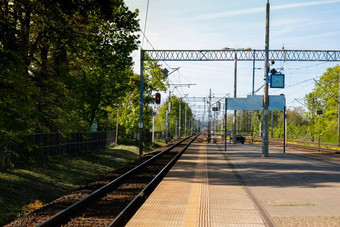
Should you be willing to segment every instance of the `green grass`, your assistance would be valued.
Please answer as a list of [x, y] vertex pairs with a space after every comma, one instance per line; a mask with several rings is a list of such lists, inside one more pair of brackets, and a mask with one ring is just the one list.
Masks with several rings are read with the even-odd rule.
[[138, 158], [138, 147], [134, 146], [129, 146], [119, 145], [117, 147], [98, 151], [88, 152], [84, 152], [71, 157], [52, 157], [40, 162], [27, 162], [20, 168], [12, 169], [5, 173], [0, 173], [0, 227], [24, 215], [32, 210], [40, 207], [44, 204], [48, 203], [59, 197], [104, 175]]

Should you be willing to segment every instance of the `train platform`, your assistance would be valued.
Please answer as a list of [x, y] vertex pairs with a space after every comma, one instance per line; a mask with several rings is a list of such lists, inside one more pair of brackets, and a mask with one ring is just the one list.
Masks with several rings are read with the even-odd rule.
[[321, 154], [311, 157], [303, 154], [287, 151], [284, 155], [281, 148], [270, 147], [269, 157], [261, 158], [261, 146], [242, 144], [231, 144], [225, 153], [223, 144], [193, 143], [188, 149], [129, 222], [126, 226], [340, 226], [340, 163], [336, 159], [331, 162], [317, 157]]

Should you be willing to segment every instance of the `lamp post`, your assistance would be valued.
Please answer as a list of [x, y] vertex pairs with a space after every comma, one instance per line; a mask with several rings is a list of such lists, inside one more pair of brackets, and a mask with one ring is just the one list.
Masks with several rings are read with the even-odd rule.
[[[235, 52], [234, 63], [234, 98], [237, 98], [237, 52]], [[234, 110], [233, 123], [233, 142], [235, 145], [236, 141], [236, 122], [237, 112], [238, 111]], [[221, 49], [224, 50], [250, 50], [252, 49], [248, 47], [242, 48], [237, 48], [239, 49], [233, 48], [231, 48], [225, 47]]]
[[[238, 97], [237, 96], [237, 53], [235, 53], [234, 70], [234, 98]], [[233, 144], [236, 144], [236, 122], [237, 112], [238, 111], [234, 110], [233, 123]]]

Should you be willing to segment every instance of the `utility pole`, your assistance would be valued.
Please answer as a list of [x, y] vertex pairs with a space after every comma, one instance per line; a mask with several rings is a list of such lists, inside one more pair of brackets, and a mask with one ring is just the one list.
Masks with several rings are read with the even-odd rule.
[[214, 135], [213, 142], [216, 143], [216, 111], [214, 111]]
[[154, 133], [155, 129], [155, 104], [153, 105], [152, 120], [152, 147], [154, 147], [155, 137]]
[[[252, 84], [252, 95], [256, 94], [255, 93], [254, 91], [255, 85], [255, 49], [253, 52], [253, 69]], [[251, 126], [250, 131], [251, 129], [251, 137], [253, 142], [253, 110], [251, 110], [251, 117], [250, 122]]]
[[166, 143], [168, 143], [169, 139], [169, 129], [170, 125], [169, 116], [171, 109], [171, 90], [169, 89], [168, 105], [168, 108], [166, 112]]
[[283, 152], [284, 154], [286, 150], [287, 134], [287, 122], [286, 107], [286, 100], [285, 98], [284, 113], [284, 128], [283, 143]]
[[184, 131], [186, 137], [187, 133], [187, 103], [185, 103], [185, 131], [184, 129], [185, 133]]
[[319, 133], [318, 138], [318, 150], [320, 153], [320, 114], [318, 114], [319, 116], [319, 120], [318, 124], [319, 122], [318, 127], [318, 135]]
[[318, 124], [319, 122], [318, 127], [318, 135], [319, 133], [318, 138], [318, 150], [320, 153], [320, 117], [323, 112], [322, 110], [318, 110], [317, 113], [319, 115], [318, 119], [319, 117], [319, 121]]
[[211, 141], [211, 88], [209, 91], [209, 101], [208, 105], [209, 103], [208, 108], [208, 143], [212, 142]]
[[179, 129], [178, 138], [181, 138], [181, 102], [182, 98], [179, 98]]
[[169, 121], [168, 120], [168, 116], [169, 114], [167, 109], [166, 111], [166, 123], [165, 121], [166, 126], [166, 130], [165, 137], [166, 143], [168, 143], [168, 127]]
[[312, 104], [312, 121], [311, 128], [312, 126], [311, 133], [311, 141], [314, 142], [314, 121], [315, 111], [314, 107], [315, 109], [314, 105], [315, 99], [314, 100], [314, 95], [313, 93]]
[[117, 109], [117, 113], [116, 128], [115, 142], [115, 146], [119, 145], [118, 144], [118, 135], [119, 121], [119, 108]]
[[[238, 97], [237, 96], [237, 53], [235, 53], [234, 68], [234, 98]], [[233, 123], [233, 144], [236, 144], [236, 122], [237, 112], [238, 111], [234, 110]]]
[[143, 98], [143, 89], [144, 77], [143, 73], [144, 69], [144, 55], [145, 51], [142, 49], [141, 50], [140, 70], [140, 107], [139, 105], [140, 109], [139, 128], [139, 156], [140, 158], [143, 154], [143, 107], [144, 103]]
[[274, 111], [272, 109], [271, 114], [271, 138], [273, 138], [273, 127], [274, 129], [273, 122], [273, 115]]
[[206, 113], [206, 106], [207, 102], [206, 104], [206, 98], [203, 99], [204, 104], [204, 108], [203, 117], [203, 127], [204, 129], [206, 125], [205, 122], [205, 117], [204, 117]]
[[268, 83], [267, 81], [269, 69], [269, 21], [270, 5], [269, 0], [267, 0], [266, 9], [266, 24], [265, 45], [265, 53], [264, 74], [264, 90], [263, 111], [263, 118], [264, 134], [262, 140], [262, 157], [268, 157], [268, 109], [269, 105], [268, 90]]

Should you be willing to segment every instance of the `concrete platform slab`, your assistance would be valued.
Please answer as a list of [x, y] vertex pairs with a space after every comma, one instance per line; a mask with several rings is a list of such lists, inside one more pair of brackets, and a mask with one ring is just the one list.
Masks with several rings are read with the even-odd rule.
[[[235, 171], [241, 178], [243, 182], [261, 205], [275, 222], [276, 226], [340, 226], [340, 162], [338, 157], [333, 158], [329, 155], [300, 153], [294, 150], [288, 150], [286, 154], [283, 154], [281, 149], [270, 147], [269, 158], [261, 158], [261, 147], [252, 145], [235, 145], [228, 146], [226, 157], [233, 166]], [[220, 146], [221, 150], [224, 150], [224, 146]]]

